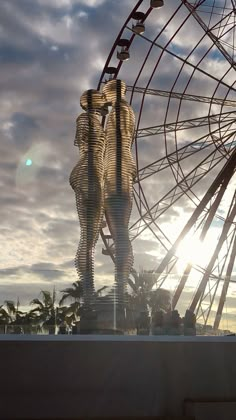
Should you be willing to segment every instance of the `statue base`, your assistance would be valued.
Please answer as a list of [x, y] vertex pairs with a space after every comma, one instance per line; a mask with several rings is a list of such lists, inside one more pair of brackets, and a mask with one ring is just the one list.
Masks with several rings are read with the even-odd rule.
[[81, 315], [80, 321], [77, 325], [77, 333], [82, 334], [86, 334], [117, 335], [123, 335], [126, 328], [126, 322], [125, 311], [121, 309], [117, 309], [114, 305], [108, 304], [110, 305], [102, 305], [102, 307], [98, 307], [97, 311], [92, 311], [86, 312]]
[[93, 334], [97, 327], [97, 315], [96, 311], [92, 310], [86, 310], [88, 311], [84, 311], [80, 318], [80, 321], [78, 327], [78, 333], [83, 334]]
[[97, 323], [98, 333], [103, 334], [118, 334], [123, 335], [126, 328], [126, 317], [125, 310], [116, 306], [115, 304], [109, 304], [102, 305], [102, 307], [98, 305], [97, 312]]

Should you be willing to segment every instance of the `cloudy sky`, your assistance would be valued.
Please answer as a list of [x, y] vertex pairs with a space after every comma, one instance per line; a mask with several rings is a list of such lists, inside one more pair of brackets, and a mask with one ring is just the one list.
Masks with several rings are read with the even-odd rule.
[[[52, 290], [54, 286], [59, 291], [77, 279], [74, 267], [74, 256], [79, 242], [79, 228], [73, 192], [68, 183], [69, 175], [78, 158], [78, 151], [73, 145], [76, 118], [80, 112], [79, 99], [84, 90], [97, 87], [105, 63], [115, 39], [128, 16], [136, 4], [136, 0], [33, 0], [0, 0], [0, 60], [1, 64], [0, 85], [0, 128], [1, 134], [0, 167], [1, 211], [0, 304], [6, 299], [20, 300], [24, 306], [43, 289]], [[166, 0], [163, 8], [152, 11], [146, 22], [146, 29], [143, 37], [136, 37], [130, 49], [130, 60], [121, 67], [120, 76], [130, 86], [179, 92], [231, 100], [236, 100], [234, 84], [235, 77], [226, 58], [215, 48], [193, 17], [189, 18], [185, 5], [178, 9], [182, 1]], [[191, 174], [199, 165], [202, 170], [213, 168], [205, 176], [164, 213], [147, 229], [140, 234], [139, 214], [134, 204], [131, 220], [131, 235], [137, 237], [133, 244], [136, 270], [157, 268], [170, 245], [176, 238], [194, 209], [224, 164], [231, 145], [223, 148], [216, 154], [217, 166], [210, 165], [207, 159], [214, 152], [213, 137], [219, 142], [220, 137], [233, 131], [233, 123], [223, 131], [224, 121], [218, 118], [218, 124], [205, 125], [180, 131], [175, 135], [173, 131], [162, 130], [154, 136], [146, 136], [138, 138], [138, 163], [140, 169], [170, 154], [184, 146], [192, 154], [182, 162], [177, 175], [176, 166], [169, 167], [146, 178], [140, 173], [144, 194], [141, 207], [142, 214], [153, 207], [152, 215], [158, 216], [158, 210], [172, 197], [171, 192], [179, 181], [191, 183]], [[144, 128], [222, 113], [232, 112], [233, 108], [201, 102], [188, 101], [152, 95], [145, 95], [142, 115], [139, 119], [143, 95], [136, 92], [131, 101], [136, 114], [137, 128]], [[228, 32], [224, 35], [225, 28], [217, 26], [217, 19], [230, 11], [222, 8], [223, 1], [219, 0], [214, 9], [213, 16], [209, 14], [213, 1], [207, 1], [204, 8], [199, 9], [199, 14], [206, 25], [216, 26], [213, 31], [215, 36], [221, 36], [221, 42], [230, 57], [234, 59], [233, 43], [234, 39], [233, 17], [227, 18]], [[96, 250], [96, 287], [112, 283], [114, 266], [108, 257], [102, 254], [103, 243], [99, 240]], [[233, 180], [218, 211], [223, 219], [217, 217], [209, 235], [207, 247], [211, 246], [219, 236], [235, 187]], [[179, 256], [184, 257], [173, 270], [172, 277], [176, 280], [184, 264], [189, 246], [188, 241], [179, 251]], [[185, 306], [197, 283], [192, 279], [183, 296]], [[228, 301], [229, 316], [234, 319], [234, 291], [232, 287]], [[151, 44], [159, 33], [156, 44], [150, 51], [146, 64], [142, 66]], [[149, 6], [149, 0], [143, 0], [139, 10], [145, 12]], [[123, 33], [123, 38], [130, 38], [131, 32], [129, 27]], [[118, 66], [115, 52], [109, 65]], [[193, 263], [204, 266], [206, 262], [203, 257]], [[201, 149], [202, 141], [208, 141], [209, 146]], [[193, 149], [187, 148], [193, 141], [198, 142]], [[174, 290], [176, 282], [167, 286]], [[169, 51], [162, 53], [164, 46]]]

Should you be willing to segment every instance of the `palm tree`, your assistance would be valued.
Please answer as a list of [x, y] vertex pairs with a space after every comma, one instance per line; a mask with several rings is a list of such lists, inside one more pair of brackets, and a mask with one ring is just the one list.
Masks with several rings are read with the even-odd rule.
[[20, 311], [20, 303], [19, 298], [16, 303], [11, 300], [6, 300], [3, 305], [0, 306], [0, 324], [1, 328], [0, 329], [2, 333], [7, 333], [7, 331], [15, 333], [21, 333], [25, 332], [30, 333], [33, 327], [33, 323], [35, 318], [31, 311], [27, 312]]
[[[74, 282], [71, 287], [61, 290], [62, 296], [59, 302], [59, 307], [61, 307], [61, 310], [64, 311], [65, 318], [67, 318], [67, 323], [71, 324], [75, 321], [77, 321], [81, 314], [81, 310], [83, 301], [83, 291], [82, 282], [78, 280], [78, 281]], [[62, 304], [67, 300], [68, 302], [68, 300], [72, 301], [69, 307], [62, 307]]]
[[151, 315], [159, 311], [168, 312], [171, 308], [171, 296], [169, 291], [161, 288], [155, 290], [151, 290], [155, 281], [156, 274], [152, 271], [142, 270], [138, 273], [133, 269], [132, 273], [134, 280], [130, 279], [128, 283], [131, 289], [131, 295], [128, 296], [128, 307], [137, 314], [135, 315], [138, 316], [142, 313], [148, 314], [151, 310]]
[[171, 309], [171, 295], [169, 291], [165, 289], [160, 288], [155, 290], [151, 290], [149, 296], [149, 300], [148, 304], [151, 309], [152, 314], [156, 312], [161, 311], [165, 313], [169, 312]]
[[78, 303], [80, 305], [82, 304], [82, 300], [83, 292], [82, 282], [78, 280], [72, 284], [72, 287], [67, 288], [63, 290], [61, 290], [61, 293], [63, 293], [62, 297], [59, 302], [59, 305], [63, 305], [61, 304], [64, 303], [64, 301], [69, 299], [74, 301]]
[[10, 300], [6, 300], [4, 303], [5, 308], [1, 308], [2, 317], [6, 319], [8, 329], [11, 325], [12, 327], [12, 332], [17, 333], [21, 333], [23, 332], [22, 327], [22, 321], [25, 314], [24, 312], [20, 311], [19, 306], [20, 308], [20, 303], [19, 298], [15, 304], [15, 302]]
[[7, 332], [7, 327], [10, 323], [11, 321], [11, 317], [7, 310], [3, 307], [5, 305], [1, 305], [0, 308], [0, 332], [4, 334], [8, 333]]
[[152, 289], [153, 281], [153, 273], [149, 271], [145, 270], [143, 270], [138, 273], [133, 269], [132, 273], [133, 275], [134, 281], [130, 279], [128, 283], [131, 288], [130, 302], [132, 306], [134, 306], [136, 311], [140, 312], [141, 311], [148, 311], [148, 308], [149, 296]]
[[52, 293], [43, 289], [40, 293], [41, 297], [42, 296], [41, 300], [37, 298], [33, 299], [30, 303], [31, 305], [35, 305], [35, 308], [30, 312], [36, 314], [36, 321], [41, 324], [42, 327], [47, 329], [48, 330], [50, 334], [55, 334], [57, 322], [56, 294], [55, 289], [56, 288], [54, 288]]

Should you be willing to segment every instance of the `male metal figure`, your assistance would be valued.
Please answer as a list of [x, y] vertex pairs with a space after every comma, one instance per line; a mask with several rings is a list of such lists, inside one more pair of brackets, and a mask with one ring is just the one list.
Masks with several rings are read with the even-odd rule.
[[124, 82], [120, 80], [110, 80], [104, 86], [103, 91], [106, 102], [112, 104], [112, 109], [108, 117], [106, 128], [105, 172], [105, 206], [106, 216], [110, 230], [114, 239], [115, 251], [115, 278], [116, 302], [122, 309], [124, 306], [124, 302], [127, 282], [133, 262], [133, 256], [128, 227], [132, 207], [133, 191], [133, 184], [136, 173], [136, 168], [131, 151], [135, 127], [135, 118], [134, 113], [131, 107], [125, 99], [126, 86]]

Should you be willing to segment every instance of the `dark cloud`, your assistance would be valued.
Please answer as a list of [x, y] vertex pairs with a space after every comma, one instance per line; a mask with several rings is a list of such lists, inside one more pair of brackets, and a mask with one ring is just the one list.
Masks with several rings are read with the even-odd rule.
[[54, 264], [50, 263], [35, 263], [30, 266], [20, 265], [22, 266], [10, 267], [5, 269], [1, 269], [0, 271], [1, 277], [8, 277], [8, 278], [24, 273], [31, 273], [36, 274], [36, 277], [40, 277], [50, 282], [50, 281], [54, 279], [65, 275], [64, 271], [56, 267]]

